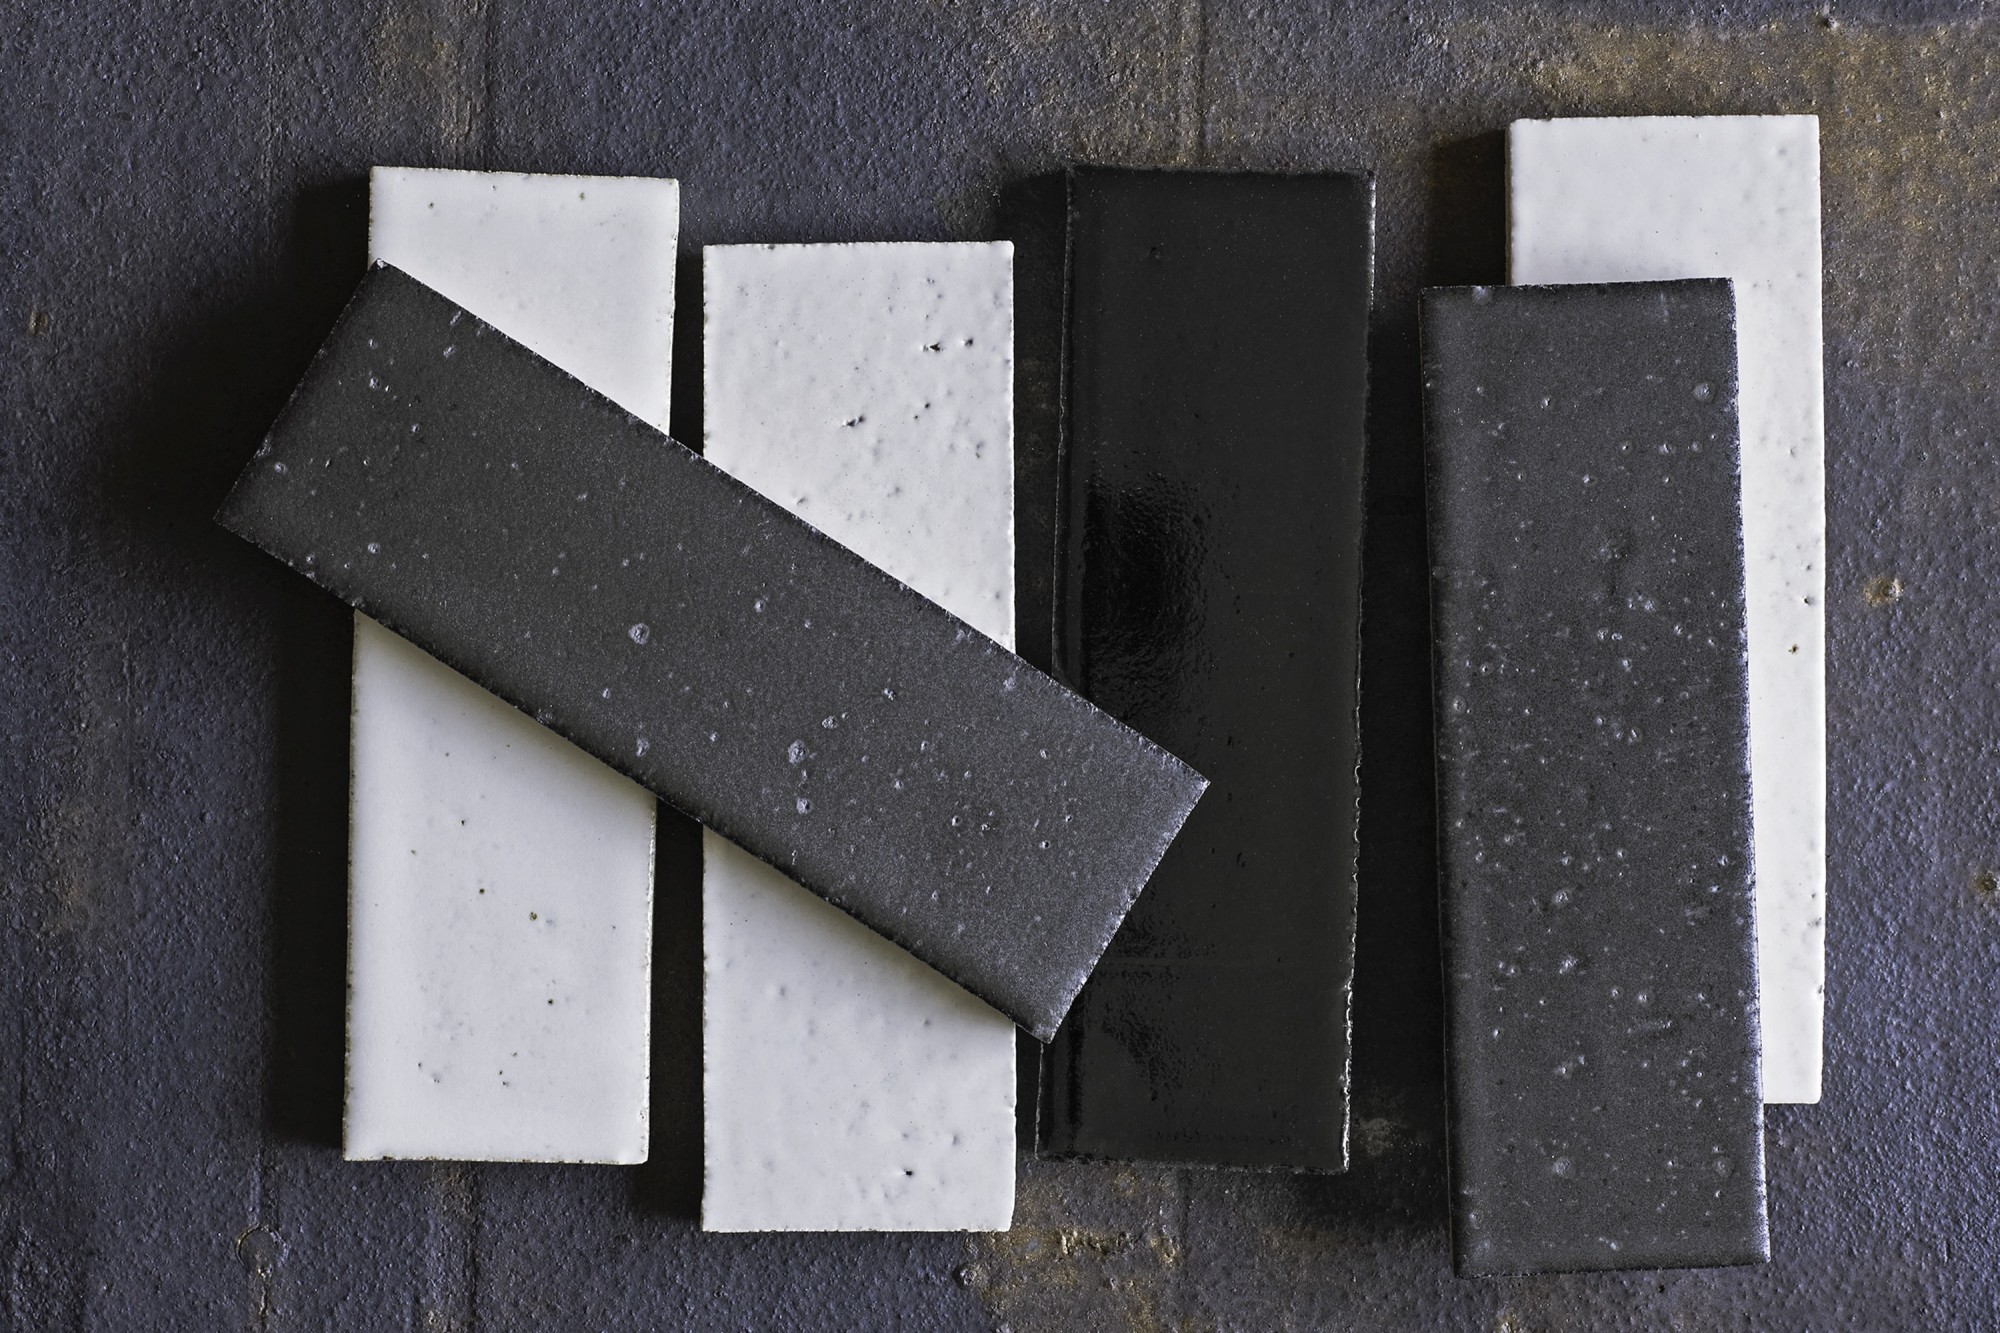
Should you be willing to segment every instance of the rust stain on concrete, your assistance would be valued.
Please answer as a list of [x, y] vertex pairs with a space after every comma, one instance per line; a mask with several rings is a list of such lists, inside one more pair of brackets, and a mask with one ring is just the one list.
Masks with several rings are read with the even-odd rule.
[[483, 140], [488, 90], [488, 32], [486, 0], [420, 0], [418, 4], [389, 6], [375, 30], [369, 48], [370, 62], [393, 114], [406, 111], [433, 123], [441, 162], [473, 165]]
[[1010, 1231], [969, 1236], [962, 1278], [999, 1322], [1022, 1333], [1029, 1329], [1086, 1326], [1151, 1333], [1190, 1333], [1205, 1326], [1183, 1317], [1179, 1281], [1183, 1264], [1181, 1173], [1172, 1170], [1056, 1162], [1024, 1163], [1017, 1195], [1014, 1227]]

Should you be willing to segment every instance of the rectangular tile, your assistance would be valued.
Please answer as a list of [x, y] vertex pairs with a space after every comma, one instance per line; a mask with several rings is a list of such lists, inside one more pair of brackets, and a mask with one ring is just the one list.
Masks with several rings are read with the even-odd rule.
[[1347, 1164], [1348, 1010], [1354, 951], [1358, 736], [1356, 726], [1368, 319], [1372, 257], [1372, 185], [1365, 177], [1083, 169], [1071, 177], [1068, 396], [1058, 577], [1057, 671], [1089, 698], [1195, 765], [1215, 784], [1167, 856], [1046, 1056], [1043, 1145], [1049, 1152], [1168, 1162], [1339, 1170]]
[[1767, 1259], [1757, 1030], [1744, 592], [1739, 504], [1734, 323], [1729, 283], [1714, 280], [1598, 287], [1467, 288], [1426, 291], [1421, 308], [1432, 560], [1441, 903], [1448, 989], [1450, 1140], [1454, 1257], [1461, 1274], [1742, 1264]]
[[[352, 736], [349, 1034], [344, 1149], [347, 1156], [639, 1162], [647, 1153], [649, 971], [655, 798], [357, 612], [355, 625]], [[674, 181], [377, 168], [370, 175], [370, 249], [504, 329], [642, 417], [664, 426], [668, 403], [679, 194]]]
[[[704, 457], [1009, 649], [1013, 648], [1012, 249], [1007, 243], [711, 246], [704, 251]], [[1011, 1222], [1015, 1159], [1015, 1027], [1005, 1016], [712, 832], [703, 839], [705, 1230], [1005, 1230]]]
[[1705, 277], [1734, 278], [1738, 302], [1743, 508], [1749, 616], [1751, 745], [1758, 867], [1757, 904], [1765, 1095], [1773, 1102], [1817, 1102], [1821, 1086], [1826, 846], [1825, 536], [1818, 141], [1814, 116], [1606, 118], [1515, 122], [1509, 136], [1510, 273], [1516, 283], [1574, 283]]
[[398, 270], [380, 265], [369, 275], [220, 513], [220, 521], [926, 961], [1039, 1036], [1052, 1031], [1206, 784], [1186, 765], [1030, 668], [997, 644]]

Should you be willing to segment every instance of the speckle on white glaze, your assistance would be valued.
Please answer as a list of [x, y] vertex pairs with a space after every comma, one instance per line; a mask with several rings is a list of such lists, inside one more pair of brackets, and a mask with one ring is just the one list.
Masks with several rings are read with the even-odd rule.
[[1003, 243], [710, 246], [705, 251], [704, 456], [1005, 646], [1013, 644], [1012, 248]]
[[[1013, 644], [1011, 246], [1002, 243], [709, 247], [705, 252], [705, 457], [1004, 644]], [[712, 832], [704, 838], [705, 1067], [705, 1181], [701, 1223], [708, 1230], [995, 1230], [1010, 1225], [1014, 1178], [1014, 1026], [995, 1010]], [[796, 740], [784, 756], [804, 781], [810, 741]]]
[[1821, 1085], [1826, 843], [1825, 545], [1818, 127], [1814, 116], [1604, 118], [1514, 122], [1509, 135], [1510, 280], [1519, 284], [1638, 281], [1701, 277], [1733, 278], [1737, 297], [1756, 898], [1764, 1093], [1769, 1102], [1817, 1102]]
[[705, 967], [704, 1184], [701, 1225], [708, 1230], [1001, 1230], [1011, 1223], [1014, 1179], [1014, 1028], [1001, 1014], [838, 910], [713, 833], [704, 831], [703, 913]]
[[[647, 1147], [651, 901], [655, 803], [650, 794], [360, 615], [355, 620], [347, 1157], [643, 1162]], [[667, 423], [678, 199], [675, 182], [380, 168], [371, 173], [370, 251], [480, 315], [649, 421]]]
[[344, 1149], [346, 1157], [637, 1162], [645, 1159], [654, 797], [374, 622], [357, 616], [352, 746], [354, 797], [351, 848], [349, 1047]]

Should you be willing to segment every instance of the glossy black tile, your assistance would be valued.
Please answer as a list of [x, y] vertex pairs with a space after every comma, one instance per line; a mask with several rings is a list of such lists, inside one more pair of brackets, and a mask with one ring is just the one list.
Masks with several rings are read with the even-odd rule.
[[1187, 766], [825, 537], [406, 275], [378, 265], [361, 288], [219, 516], [223, 523], [903, 946], [1040, 1036], [1052, 1031], [1205, 784]]
[[1048, 1152], [1182, 1163], [1330, 1170], [1346, 1166], [1349, 1009], [1356, 901], [1357, 685], [1367, 338], [1372, 256], [1372, 184], [1366, 177], [1078, 169], [1070, 178], [1068, 372], [1055, 637], [1058, 674], [1095, 702], [1195, 765], [1214, 783], [1119, 933], [1045, 1057], [1043, 1145]]
[[1465, 1275], [1753, 1263], [1768, 1258], [1756, 1009], [1734, 310], [1726, 281], [1606, 286], [1442, 289], [1423, 294], [1441, 878], [1449, 1018], [1450, 1160], [1455, 1264]]

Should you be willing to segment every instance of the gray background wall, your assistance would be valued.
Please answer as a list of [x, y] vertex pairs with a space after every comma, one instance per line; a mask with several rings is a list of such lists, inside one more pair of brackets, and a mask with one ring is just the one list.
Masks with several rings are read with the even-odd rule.
[[[2000, 409], [1987, 390], [2000, 328], [2000, 25], [1983, 6], [1561, 5], [812, 0], [746, 6], [626, 1], [17, 0], [0, 20], [0, 884], [0, 1311], [14, 1329], [1002, 1328], [1905, 1329], [1998, 1326], [2000, 835], [1999, 611]], [[370, 162], [679, 176], [685, 260], [709, 241], [988, 237], [1025, 226], [1014, 185], [1069, 160], [1376, 170], [1380, 183], [1364, 679], [1365, 770], [1352, 1173], [1318, 1178], [1023, 1162], [1016, 1229], [1002, 1236], [702, 1237], [690, 1221], [700, 1182], [696, 841], [670, 822], [661, 849], [654, 1159], [643, 1169], [340, 1163], [337, 1156], [344, 909], [346, 612], [207, 522], [360, 270]], [[1504, 278], [1499, 129], [1517, 115], [1815, 111], [1823, 122], [1826, 284], [1832, 821], [1826, 1102], [1769, 1118], [1773, 1264], [1759, 1270], [1461, 1282], [1448, 1275], [1414, 298], [1420, 285]], [[1030, 282], [1022, 291], [1023, 572], [1038, 578], [1051, 384]], [[698, 327], [677, 365], [676, 433], [699, 436]]]

